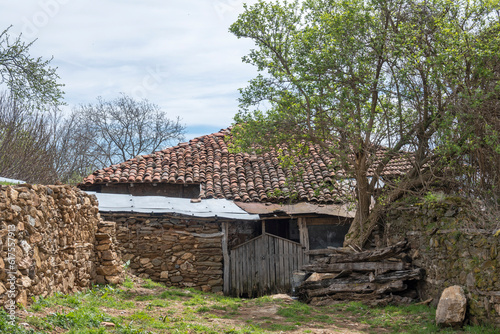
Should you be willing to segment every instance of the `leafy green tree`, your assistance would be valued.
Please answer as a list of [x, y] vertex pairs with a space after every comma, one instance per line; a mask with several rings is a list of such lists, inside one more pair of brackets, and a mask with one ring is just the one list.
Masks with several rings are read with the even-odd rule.
[[9, 33], [10, 26], [0, 33], [0, 84], [6, 84], [13, 98], [20, 102], [33, 106], [40, 107], [44, 105], [61, 105], [63, 96], [62, 85], [57, 82], [59, 78], [55, 68], [50, 67], [50, 60], [45, 60], [40, 57], [36, 58], [32, 57], [29, 53], [29, 49], [34, 42], [26, 43], [21, 40], [21, 36], [11, 39]]
[[[244, 11], [229, 29], [235, 36], [253, 39], [256, 46], [242, 61], [256, 66], [261, 73], [241, 91], [241, 110], [235, 119], [235, 146], [245, 150], [260, 149], [274, 149], [285, 143], [292, 150], [307, 153], [308, 144], [316, 144], [333, 153], [338, 159], [333, 168], [340, 169], [342, 177], [356, 180], [357, 213], [345, 242], [362, 246], [376, 223], [381, 202], [370, 212], [371, 199], [381, 175], [388, 162], [403, 150], [411, 152], [413, 168], [386, 198], [394, 201], [410, 187], [424, 183], [437, 174], [442, 174], [444, 151], [449, 158], [450, 147], [457, 145], [462, 148], [471, 144], [465, 136], [455, 141], [462, 114], [457, 106], [466, 99], [472, 107], [481, 95], [467, 94], [468, 89], [480, 90], [479, 84], [471, 84], [472, 72], [485, 74], [489, 83], [495, 77], [479, 59], [498, 59], [500, 54], [495, 44], [499, 35], [483, 33], [498, 26], [499, 0], [484, 1], [412, 0], [307, 0], [303, 1], [258, 2]], [[388, 147], [383, 157], [375, 155], [381, 145]], [[369, 170], [374, 177], [368, 178]]]

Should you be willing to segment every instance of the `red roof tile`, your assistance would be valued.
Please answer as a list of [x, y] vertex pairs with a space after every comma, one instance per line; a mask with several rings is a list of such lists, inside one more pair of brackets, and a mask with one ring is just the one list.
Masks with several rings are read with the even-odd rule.
[[[201, 198], [223, 198], [246, 202], [282, 202], [292, 200], [296, 202], [307, 201], [327, 203], [336, 202], [336, 190], [322, 186], [331, 184], [343, 174], [342, 169], [334, 170], [328, 167], [333, 160], [333, 156], [316, 146], [310, 146], [310, 156], [301, 158], [293, 168], [283, 169], [276, 154], [270, 153], [259, 155], [243, 153], [230, 153], [228, 149], [229, 128], [217, 133], [206, 135], [164, 150], [130, 159], [122, 163], [98, 170], [84, 179], [83, 186], [88, 185], [111, 183], [154, 183], [201, 184]], [[402, 156], [392, 160], [381, 175], [402, 175], [410, 166], [408, 159]], [[385, 153], [383, 148], [377, 154], [380, 158]], [[303, 171], [302, 177], [296, 177]]]

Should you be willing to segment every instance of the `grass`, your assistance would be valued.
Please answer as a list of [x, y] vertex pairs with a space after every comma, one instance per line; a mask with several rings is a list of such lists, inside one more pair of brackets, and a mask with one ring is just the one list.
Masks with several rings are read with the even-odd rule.
[[[96, 286], [89, 290], [71, 295], [56, 294], [50, 297], [35, 298], [31, 306], [27, 309], [28, 315], [17, 322], [28, 324], [28, 329], [20, 325], [10, 327], [6, 311], [0, 310], [0, 333], [27, 334], [57, 333], [124, 334], [170, 333], [278, 333], [298, 330], [302, 333], [310, 333], [320, 330], [331, 332], [352, 330], [365, 333], [457, 333], [449, 329], [440, 330], [434, 325], [435, 309], [421, 305], [404, 306], [370, 307], [358, 302], [344, 303], [331, 306], [315, 307], [291, 300], [276, 300], [270, 297], [251, 299], [232, 298], [191, 289], [168, 288], [161, 284], [146, 280], [141, 284], [129, 281], [119, 287], [109, 286]], [[484, 326], [464, 327], [459, 333], [498, 333], [498, 328]], [[104, 327], [103, 322], [112, 323], [114, 327]]]

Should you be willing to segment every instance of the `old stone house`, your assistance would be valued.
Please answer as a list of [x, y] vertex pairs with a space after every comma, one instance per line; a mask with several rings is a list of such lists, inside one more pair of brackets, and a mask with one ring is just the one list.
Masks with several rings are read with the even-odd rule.
[[[308, 156], [297, 156], [294, 168], [282, 168], [276, 154], [270, 153], [261, 154], [231, 153], [228, 147], [230, 128], [147, 155], [138, 156], [122, 163], [99, 170], [88, 176], [79, 187], [95, 194], [100, 202], [99, 207], [102, 218], [117, 222], [117, 238], [122, 258], [135, 273], [170, 285], [196, 287], [208, 291], [223, 291], [229, 295], [252, 296], [290, 290], [292, 273], [308, 261], [307, 250], [341, 246], [354, 214], [347, 203], [337, 201], [340, 170], [331, 167], [334, 156], [312, 145]], [[397, 175], [407, 168], [407, 163], [403, 158], [391, 163], [386, 170], [386, 175]], [[342, 187], [343, 191], [350, 191], [348, 187]]]

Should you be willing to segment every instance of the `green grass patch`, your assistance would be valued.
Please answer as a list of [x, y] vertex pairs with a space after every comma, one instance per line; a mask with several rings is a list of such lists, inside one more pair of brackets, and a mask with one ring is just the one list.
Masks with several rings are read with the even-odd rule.
[[130, 277], [126, 277], [123, 283], [122, 284], [125, 288], [132, 289], [134, 288], [134, 284], [132, 280], [131, 281]]
[[[336, 327], [351, 326], [353, 322], [363, 326], [363, 331], [370, 333], [383, 331], [387, 333], [456, 333], [450, 329], [438, 329], [434, 323], [435, 315], [435, 308], [419, 305], [403, 306], [371, 307], [358, 302], [346, 303], [322, 307], [315, 307], [295, 301], [289, 302], [275, 300], [270, 297], [251, 299], [232, 298], [191, 289], [184, 289], [163, 287], [159, 290], [140, 290], [141, 294], [131, 289], [122, 290], [114, 286], [104, 285], [94, 287], [89, 290], [69, 295], [56, 294], [49, 297], [34, 298], [30, 310], [31, 314], [21, 321], [31, 325], [28, 330], [19, 325], [11, 326], [6, 311], [0, 310], [0, 333], [27, 334], [46, 334], [55, 332], [102, 334], [106, 333], [115, 334], [176, 333], [266, 333], [288, 332], [310, 327], [328, 329], [327, 324], [335, 323]], [[466, 326], [459, 333], [498, 334], [498, 328], [485, 326]], [[276, 310], [277, 319], [274, 314], [262, 314], [258, 309], [262, 307]], [[232, 319], [231, 325], [206, 319]], [[115, 323], [115, 327], [111, 329], [102, 327], [102, 321]], [[249, 316], [249, 311], [262, 315], [256, 318]], [[108, 314], [123, 314], [114, 318]], [[115, 311], [129, 309], [120, 313]]]
[[150, 289], [161, 288], [165, 288], [165, 285], [161, 283], [155, 282], [150, 279], [144, 279], [145, 283], [141, 285], [144, 288]]
[[74, 310], [67, 313], [53, 313], [47, 316], [46, 319], [47, 322], [57, 327], [65, 329], [74, 329], [95, 328], [99, 327], [100, 323], [103, 321], [110, 321], [110, 317], [106, 316], [103, 312], [96, 308], [92, 307], [87, 307]]
[[198, 306], [207, 305], [208, 301], [206, 297], [201, 295], [194, 295], [188, 300], [184, 302], [183, 301], [183, 305], [190, 306]]
[[183, 297], [190, 297], [191, 293], [192, 292], [186, 291], [188, 292], [185, 291], [173, 288], [169, 288], [169, 289], [164, 291], [160, 293], [159, 298], [164, 299], [176, 300], [180, 300], [182, 296]]

